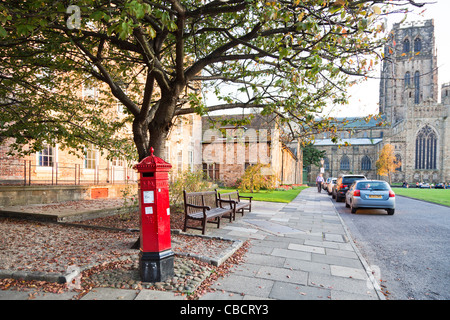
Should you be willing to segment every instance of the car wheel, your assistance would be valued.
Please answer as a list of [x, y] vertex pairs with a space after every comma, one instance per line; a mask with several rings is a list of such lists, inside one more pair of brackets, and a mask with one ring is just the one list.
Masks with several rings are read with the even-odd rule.
[[350, 206], [347, 202], [347, 199], [345, 199], [345, 206], [348, 208], [350, 208]]
[[340, 199], [342, 198], [337, 195], [336, 196], [336, 202], [341, 202], [342, 199]]
[[350, 210], [352, 214], [355, 214], [357, 209], [358, 208], [354, 208], [352, 203], [350, 206]]
[[335, 199], [336, 198], [334, 193], [332, 193], [332, 199]]
[[388, 215], [393, 215], [395, 213], [395, 209], [387, 209], [386, 208]]

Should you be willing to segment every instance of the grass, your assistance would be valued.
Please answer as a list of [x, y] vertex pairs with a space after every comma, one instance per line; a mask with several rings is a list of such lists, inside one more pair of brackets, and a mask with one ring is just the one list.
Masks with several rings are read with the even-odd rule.
[[[239, 194], [243, 196], [251, 196], [253, 197], [252, 201], [262, 201], [275, 202], [288, 203], [292, 201], [300, 192], [309, 187], [303, 186], [301, 187], [295, 187], [291, 190], [275, 191], [260, 190], [259, 192], [249, 193], [240, 191]], [[234, 191], [237, 189], [227, 188], [223, 188], [218, 190], [220, 193], [224, 193]]]
[[393, 188], [393, 190], [397, 195], [410, 197], [413, 198], [432, 202], [448, 206], [450, 206], [450, 189], [430, 189], [408, 188]]

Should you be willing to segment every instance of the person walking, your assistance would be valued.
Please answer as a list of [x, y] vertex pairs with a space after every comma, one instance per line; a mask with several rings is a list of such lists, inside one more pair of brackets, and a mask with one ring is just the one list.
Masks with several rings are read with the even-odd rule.
[[322, 173], [319, 173], [316, 179], [316, 183], [318, 190], [319, 194], [321, 191], [322, 184], [324, 180], [322, 176]]

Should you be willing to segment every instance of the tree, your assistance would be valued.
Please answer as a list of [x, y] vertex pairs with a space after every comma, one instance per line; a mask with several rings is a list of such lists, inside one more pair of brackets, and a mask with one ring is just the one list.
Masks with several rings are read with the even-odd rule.
[[376, 163], [377, 171], [378, 174], [384, 176], [388, 176], [390, 185], [391, 183], [391, 175], [396, 169], [401, 167], [401, 163], [395, 156], [394, 151], [394, 147], [390, 144], [385, 144], [379, 154], [379, 158]]
[[[407, 5], [422, 6], [411, 0], [314, 0], [302, 1], [228, 0], [81, 0], [72, 5], [71, 1], [30, 0], [26, 1], [1, 1], [0, 6], [0, 136], [14, 138], [14, 151], [21, 153], [38, 151], [46, 142], [81, 151], [92, 143], [114, 155], [143, 159], [153, 146], [156, 155], [162, 156], [165, 140], [177, 116], [193, 113], [204, 114], [211, 111], [240, 108], [278, 115], [278, 120], [290, 128], [292, 135], [304, 134], [326, 129], [331, 119], [316, 121], [314, 115], [329, 103], [342, 104], [347, 101], [346, 90], [353, 75], [366, 76], [375, 62], [372, 55], [382, 44], [383, 16]], [[102, 96], [95, 99], [81, 99], [73, 88], [79, 88], [88, 83], [96, 86]], [[217, 96], [220, 102], [207, 107], [200, 97], [200, 86]], [[117, 100], [124, 105], [127, 116], [119, 119], [112, 115], [110, 106]], [[234, 85], [236, 95], [223, 95], [220, 88], [224, 84]], [[134, 146], [130, 143], [131, 137], [118, 133], [131, 126]]]
[[321, 151], [316, 148], [315, 148], [313, 144], [308, 144], [302, 148], [303, 156], [303, 166], [306, 167], [312, 165], [320, 166], [320, 161], [324, 156], [326, 151], [325, 150]]

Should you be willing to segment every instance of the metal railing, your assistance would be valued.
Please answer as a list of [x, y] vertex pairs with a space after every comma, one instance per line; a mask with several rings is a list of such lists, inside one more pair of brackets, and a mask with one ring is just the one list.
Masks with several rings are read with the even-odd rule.
[[92, 168], [85, 168], [83, 164], [71, 164], [55, 162], [48, 166], [41, 166], [37, 164], [32, 160], [21, 160], [4, 158], [0, 158], [0, 185], [78, 185], [101, 184], [115, 184], [134, 183], [138, 181], [138, 176], [134, 169], [124, 166], [122, 167], [114, 166], [108, 163], [106, 167], [101, 167], [97, 165]]

